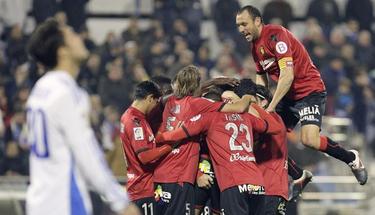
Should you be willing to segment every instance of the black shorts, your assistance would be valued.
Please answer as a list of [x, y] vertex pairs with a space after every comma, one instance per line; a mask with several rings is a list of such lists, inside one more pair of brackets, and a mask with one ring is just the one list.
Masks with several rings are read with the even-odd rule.
[[194, 215], [194, 186], [189, 183], [183, 183], [182, 186], [177, 183], [155, 183], [155, 189], [157, 206], [157, 210], [159, 214], [166, 215]]
[[288, 129], [293, 129], [300, 120], [301, 126], [309, 124], [313, 124], [321, 127], [322, 116], [324, 115], [326, 100], [327, 95], [326, 92], [316, 92], [310, 94], [302, 99], [294, 101], [286, 98], [283, 98], [279, 103], [276, 108], [276, 112], [281, 116], [285, 124]]
[[159, 214], [157, 211], [155, 198], [153, 197], [147, 197], [149, 198], [144, 198], [133, 201], [134, 204], [136, 204], [142, 213], [144, 215], [157, 215]]
[[223, 215], [263, 215], [265, 199], [263, 194], [252, 194], [248, 192], [241, 192], [239, 187], [235, 186], [237, 187], [232, 187], [225, 190], [221, 193], [221, 200], [220, 198], [221, 206], [221, 211]]
[[264, 215], [285, 215], [286, 213], [286, 207], [287, 201], [283, 198], [279, 196], [265, 196], [265, 206]]
[[195, 185], [195, 208], [199, 209], [204, 208], [207, 204], [208, 200], [210, 200], [210, 209], [216, 213], [220, 213], [220, 192], [216, 179], [214, 179], [214, 183], [212, 184], [211, 188], [207, 189], [198, 187], [198, 185]]

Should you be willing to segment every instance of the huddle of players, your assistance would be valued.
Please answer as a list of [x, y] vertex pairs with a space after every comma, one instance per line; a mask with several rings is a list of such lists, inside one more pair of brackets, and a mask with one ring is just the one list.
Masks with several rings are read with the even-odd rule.
[[[224, 92], [221, 88], [213, 86], [204, 94], [204, 98], [196, 96], [201, 94], [199, 69], [194, 66], [188, 66], [180, 70], [172, 82], [173, 94], [164, 97], [160, 87], [164, 88], [169, 85], [168, 81], [154, 80], [160, 84], [150, 81], [145, 81], [136, 86], [135, 99], [130, 108], [126, 110], [121, 119], [121, 137], [128, 165], [127, 169], [128, 179], [127, 189], [131, 200], [142, 210], [143, 214], [199, 214], [210, 197], [211, 212], [215, 214], [284, 214], [288, 191], [287, 151], [286, 142], [286, 129], [280, 117], [275, 113], [269, 113], [264, 110], [273, 97], [264, 86], [258, 86], [249, 79], [243, 79], [231, 92]], [[225, 97], [228, 102], [220, 101]]]

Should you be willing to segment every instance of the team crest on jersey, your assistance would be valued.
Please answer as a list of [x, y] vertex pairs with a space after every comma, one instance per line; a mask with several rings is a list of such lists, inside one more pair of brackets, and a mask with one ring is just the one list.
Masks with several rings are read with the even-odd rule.
[[260, 50], [261, 55], [264, 55], [265, 53], [264, 47], [262, 46], [261, 45]]
[[275, 47], [277, 52], [280, 54], [283, 54], [287, 52], [288, 48], [287, 44], [285, 42], [281, 41], [280, 41], [276, 43], [276, 47]]
[[134, 139], [137, 140], [144, 140], [143, 128], [141, 127], [135, 127], [134, 129], [133, 127], [134, 135]]

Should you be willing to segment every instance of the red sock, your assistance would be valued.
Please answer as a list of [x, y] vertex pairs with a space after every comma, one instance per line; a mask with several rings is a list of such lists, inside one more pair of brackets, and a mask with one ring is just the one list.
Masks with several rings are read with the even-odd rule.
[[327, 148], [328, 142], [328, 140], [326, 136], [321, 135], [320, 138], [320, 145], [319, 150], [325, 152]]

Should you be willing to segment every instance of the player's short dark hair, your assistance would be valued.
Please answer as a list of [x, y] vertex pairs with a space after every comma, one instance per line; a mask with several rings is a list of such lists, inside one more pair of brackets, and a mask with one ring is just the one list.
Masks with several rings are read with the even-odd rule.
[[159, 75], [161, 76], [154, 76], [150, 79], [157, 84], [158, 84], [161, 89], [162, 93], [162, 95], [168, 95], [173, 93], [173, 91], [171, 83], [172, 82], [171, 79], [165, 76]]
[[273, 97], [273, 96], [270, 90], [266, 88], [267, 87], [261, 85], [257, 85], [256, 92], [256, 96], [262, 99], [263, 100], [268, 100], [266, 101], [271, 102]]
[[64, 45], [64, 37], [58, 22], [54, 18], [49, 18], [44, 22], [37, 26], [37, 27], [32, 34], [28, 42], [27, 47], [27, 51], [31, 58], [38, 62], [39, 62], [48, 68], [54, 68], [57, 64], [57, 52], [58, 48]]
[[219, 87], [214, 86], [209, 89], [207, 93], [205, 93], [203, 97], [206, 98], [210, 99], [214, 101], [221, 101], [222, 99], [222, 97], [221, 96], [224, 91]]
[[255, 7], [251, 5], [247, 5], [243, 7], [238, 11], [237, 15], [238, 14], [240, 14], [244, 12], [245, 11], [247, 11], [252, 17], [254, 21], [256, 17], [259, 17], [262, 23], [263, 21], [263, 20], [260, 10]]
[[234, 93], [241, 97], [247, 94], [247, 95], [251, 95], [255, 96], [256, 95], [257, 85], [250, 79], [242, 79], [240, 82], [240, 84], [234, 88]]
[[161, 97], [162, 95], [160, 87], [154, 82], [152, 81], [146, 80], [148, 81], [144, 81], [136, 85], [135, 90], [134, 99], [137, 100], [141, 100], [146, 98], [147, 96], [152, 95], [152, 97], [157, 99]]

